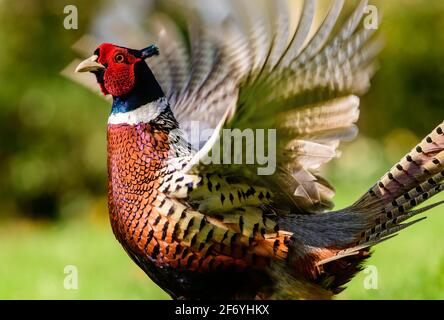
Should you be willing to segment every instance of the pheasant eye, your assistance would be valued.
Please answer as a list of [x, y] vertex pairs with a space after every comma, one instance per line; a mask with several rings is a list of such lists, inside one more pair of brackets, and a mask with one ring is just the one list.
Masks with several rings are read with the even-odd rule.
[[117, 54], [115, 57], [115, 61], [118, 63], [120, 63], [124, 61], [124, 56], [121, 54]]

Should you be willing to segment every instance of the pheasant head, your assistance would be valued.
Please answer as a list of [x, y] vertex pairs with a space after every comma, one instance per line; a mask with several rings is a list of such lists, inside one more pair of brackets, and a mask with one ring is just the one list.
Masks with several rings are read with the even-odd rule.
[[114, 103], [113, 106], [119, 109], [114, 112], [125, 112], [136, 108], [141, 105], [154, 101], [164, 96], [162, 89], [145, 61], [144, 60], [160, 53], [156, 46], [152, 45], [140, 50], [131, 49], [107, 43], [103, 43], [95, 50], [93, 55], [79, 64], [76, 69], [76, 72], [90, 72], [95, 75], [102, 92], [104, 95], [111, 94], [119, 103]]

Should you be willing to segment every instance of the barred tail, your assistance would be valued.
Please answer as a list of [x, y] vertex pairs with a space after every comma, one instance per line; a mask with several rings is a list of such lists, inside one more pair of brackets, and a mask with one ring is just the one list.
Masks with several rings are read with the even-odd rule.
[[442, 201], [417, 209], [415, 207], [442, 191], [444, 187], [444, 121], [394, 166], [354, 204], [344, 209], [328, 213], [300, 216], [294, 222], [295, 236], [300, 242], [309, 246], [307, 255], [313, 257], [316, 267], [313, 273], [317, 275], [317, 281], [336, 294], [343, 289], [343, 285], [349, 281], [355, 273], [362, 269], [362, 262], [369, 257], [369, 247], [392, 237], [399, 231], [423, 219], [423, 218], [404, 223], [408, 219], [443, 203]]
[[353, 205], [341, 211], [358, 217], [363, 220], [365, 227], [354, 238], [354, 242], [348, 245], [348, 249], [340, 251], [336, 257], [352, 254], [364, 248], [368, 247], [384, 240], [401, 230], [421, 220], [419, 219], [406, 223], [401, 223], [412, 217], [443, 203], [444, 200], [419, 209], [413, 209], [428, 199], [442, 191], [444, 187], [444, 122], [437, 127], [420, 143], [387, 172], [380, 180]]

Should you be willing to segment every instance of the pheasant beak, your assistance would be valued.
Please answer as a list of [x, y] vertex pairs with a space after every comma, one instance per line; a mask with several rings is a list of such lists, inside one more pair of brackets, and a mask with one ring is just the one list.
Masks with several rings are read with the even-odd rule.
[[88, 58], [83, 61], [76, 67], [75, 72], [88, 72], [97, 71], [105, 68], [106, 67], [97, 62], [98, 56], [96, 55], [94, 55]]

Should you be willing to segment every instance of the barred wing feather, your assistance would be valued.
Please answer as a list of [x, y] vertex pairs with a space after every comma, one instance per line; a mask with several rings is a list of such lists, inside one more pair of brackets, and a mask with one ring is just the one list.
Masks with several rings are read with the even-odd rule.
[[[362, 22], [367, 1], [360, 1], [346, 18], [343, 0], [332, 0], [325, 16], [319, 22], [319, 3], [313, 0], [302, 1], [301, 11], [295, 19], [288, 12], [289, 5], [287, 1], [258, 1], [254, 7], [243, 1], [224, 1], [227, 15], [213, 23], [204, 13], [203, 4], [198, 1], [181, 1], [171, 0], [153, 3], [146, 35], [137, 30], [131, 37], [131, 41], [140, 41], [141, 47], [149, 39], [159, 46], [161, 55], [150, 60], [149, 64], [168, 97], [171, 107], [183, 130], [189, 132], [192, 121], [199, 121], [200, 128], [256, 128], [277, 130], [277, 172], [271, 177], [261, 177], [254, 174], [251, 167], [202, 165], [196, 158], [194, 167], [186, 167], [200, 173], [223, 171], [224, 175], [241, 177], [245, 175], [256, 183], [274, 183], [285, 195], [286, 200], [295, 204], [303, 211], [324, 210], [331, 207], [332, 187], [317, 174], [320, 167], [337, 155], [336, 151], [340, 141], [353, 139], [357, 132], [355, 124], [358, 118], [359, 96], [367, 90], [370, 79], [376, 68], [374, 59], [381, 47], [380, 39], [373, 37], [374, 30], [365, 29]], [[206, 148], [211, 150], [211, 144], [217, 143], [218, 139], [209, 139]], [[204, 152], [198, 152], [196, 157], [202, 156]]]

